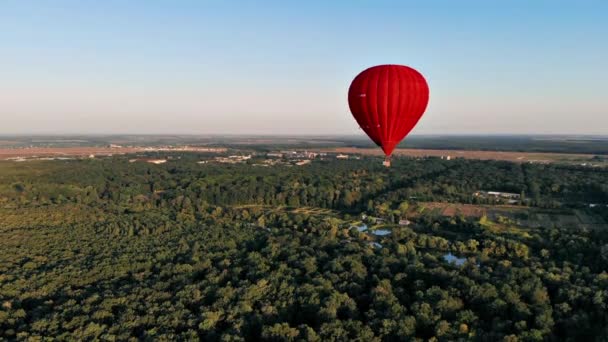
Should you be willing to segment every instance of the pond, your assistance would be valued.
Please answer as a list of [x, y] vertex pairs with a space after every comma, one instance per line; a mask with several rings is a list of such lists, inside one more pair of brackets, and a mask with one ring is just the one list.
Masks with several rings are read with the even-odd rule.
[[448, 254], [443, 255], [444, 260], [449, 263], [454, 264], [457, 266], [461, 266], [465, 263], [467, 259], [465, 258], [461, 258], [456, 256], [451, 253], [446, 253]]
[[391, 234], [392, 232], [391, 230], [383, 229], [379, 229], [371, 231], [371, 235], [372, 234], [376, 236], [385, 236]]
[[364, 232], [368, 230], [368, 226], [366, 224], [362, 224], [359, 226], [355, 226], [359, 232]]

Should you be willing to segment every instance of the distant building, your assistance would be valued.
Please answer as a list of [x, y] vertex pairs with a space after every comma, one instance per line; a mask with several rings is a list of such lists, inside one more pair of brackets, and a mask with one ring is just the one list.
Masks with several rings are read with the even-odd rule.
[[172, 152], [176, 151], [197, 152], [206, 152], [217, 153], [226, 152], [228, 148], [222, 148], [202, 147], [180, 146], [151, 146], [143, 148], [144, 151], [163, 151]]
[[474, 193], [474, 196], [479, 197], [487, 196], [488, 197], [493, 197], [512, 198], [517, 199], [521, 197], [520, 194], [503, 192], [491, 191], [478, 191]]
[[167, 160], [165, 159], [151, 159], [141, 158], [137, 158], [135, 159], [129, 159], [130, 164], [131, 163], [138, 162], [145, 162], [153, 164], [162, 164], [167, 162]]
[[297, 166], [302, 166], [308, 164], [312, 163], [311, 162], [311, 160], [303, 160], [296, 163]]
[[478, 191], [473, 194], [474, 197], [487, 198], [491, 198], [497, 200], [503, 199], [507, 200], [507, 203], [512, 204], [514, 204], [521, 200], [521, 194], [503, 192], [491, 191]]
[[215, 161], [219, 163], [224, 163], [231, 164], [242, 163], [252, 158], [252, 156], [250, 155], [230, 155], [232, 156], [224, 157], [217, 157], [216, 156]]
[[399, 221], [399, 225], [404, 226], [409, 226], [411, 223], [412, 222], [406, 219], [402, 219]]
[[305, 151], [298, 151], [287, 150], [283, 151], [280, 151], [280, 153], [268, 153], [267, 156], [270, 157], [284, 157], [288, 159], [312, 159], [316, 158], [319, 154], [315, 152]]
[[232, 155], [228, 157], [229, 159], [242, 160], [246, 160], [251, 159], [251, 155]]
[[335, 157], [338, 159], [348, 159], [349, 157], [349, 155], [343, 154], [339, 154]]

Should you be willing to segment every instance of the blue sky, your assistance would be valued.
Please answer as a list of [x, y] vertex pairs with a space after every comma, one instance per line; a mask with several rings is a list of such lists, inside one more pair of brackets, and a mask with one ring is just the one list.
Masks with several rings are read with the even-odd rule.
[[608, 134], [608, 2], [602, 1], [319, 1], [26, 1], [0, 1], [0, 134], [31, 133], [114, 133], [269, 134], [361, 134], [347, 109], [346, 94], [351, 80], [359, 71], [376, 64], [405, 64], [417, 69], [427, 78], [431, 93], [429, 108], [413, 133], [424, 134], [568, 133], [577, 134]]

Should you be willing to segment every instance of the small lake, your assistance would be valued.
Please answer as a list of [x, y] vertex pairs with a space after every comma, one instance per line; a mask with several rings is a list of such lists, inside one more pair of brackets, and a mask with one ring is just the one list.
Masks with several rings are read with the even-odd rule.
[[444, 260], [449, 263], [454, 264], [457, 266], [461, 266], [465, 263], [467, 259], [465, 258], [461, 258], [456, 256], [451, 253], [446, 253], [448, 254], [443, 255]]
[[[356, 226], [354, 225], [350, 227], [352, 228], [350, 229], [355, 228], [359, 231], [358, 232], [370, 234], [371, 235], [381, 237], [379, 236], [384, 236], [388, 235], [392, 233], [392, 231], [387, 229], [376, 229], [370, 230], [367, 224], [361, 223], [360, 225]], [[383, 248], [382, 244], [378, 243], [379, 242], [371, 241], [373, 242], [369, 242], [369, 245], [375, 248]]]

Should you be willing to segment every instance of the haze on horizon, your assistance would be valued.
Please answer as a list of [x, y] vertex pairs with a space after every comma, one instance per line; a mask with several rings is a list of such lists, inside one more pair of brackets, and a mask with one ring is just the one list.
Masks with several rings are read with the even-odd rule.
[[363, 134], [351, 117], [346, 100], [347, 89], [356, 74], [375, 64], [406, 64], [419, 70], [427, 79], [431, 92], [429, 108], [412, 134], [608, 134], [608, 43], [607, 1], [512, 1], [500, 3], [483, 1], [429, 1], [424, 4], [406, 1], [264, 2], [177, 1], [173, 2], [121, 1], [88, 2], [59, 0], [50, 2], [6, 1], [0, 5], [0, 134], [134, 134], [157, 133], [184, 134]]

